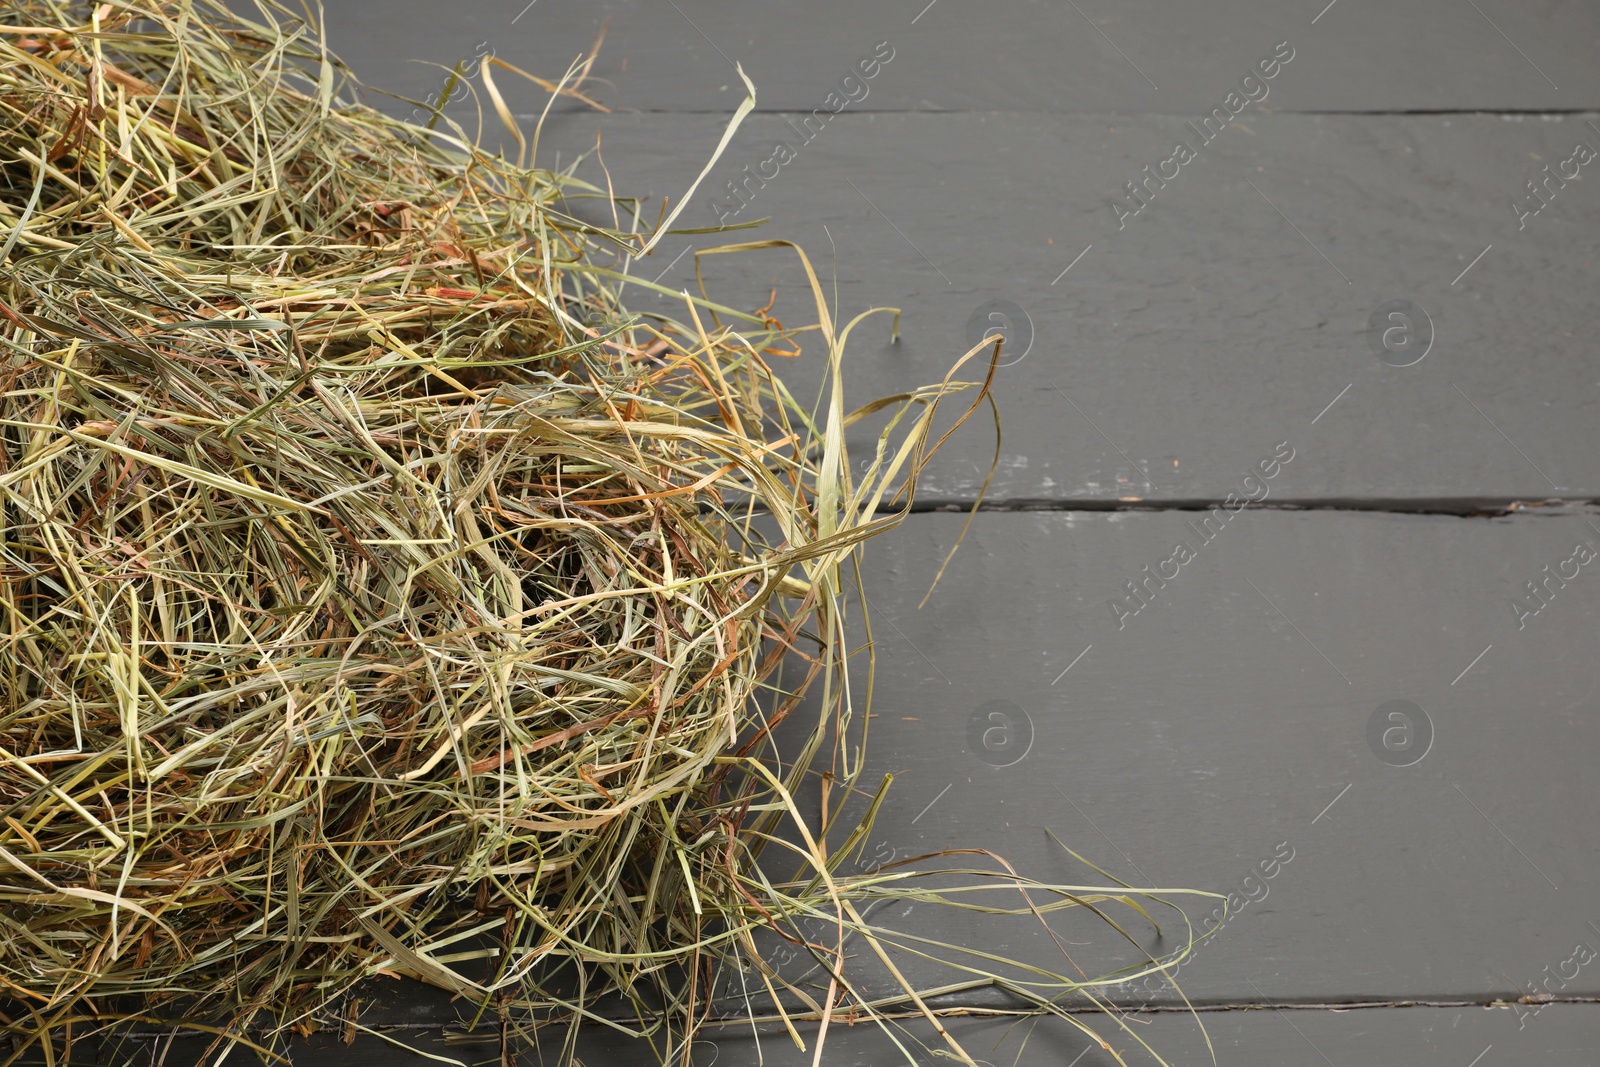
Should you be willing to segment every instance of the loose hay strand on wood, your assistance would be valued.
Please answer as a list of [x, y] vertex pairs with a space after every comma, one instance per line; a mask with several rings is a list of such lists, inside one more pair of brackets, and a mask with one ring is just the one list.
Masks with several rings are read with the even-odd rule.
[[[619, 994], [664, 1058], [682, 1055], [710, 1012], [717, 973], [753, 966], [778, 1019], [859, 1010], [887, 1025], [892, 1002], [872, 1002], [845, 973], [846, 940], [864, 936], [876, 954], [969, 956], [957, 969], [1050, 1006], [1094, 984], [899, 934], [868, 922], [869, 903], [893, 898], [1032, 915], [1133, 897], [974, 870], [970, 887], [921, 887], [917, 871], [841, 874], [842, 855], [863, 841], [882, 791], [843, 850], [826, 842], [862, 767], [845, 735], [866, 725], [847, 672], [845, 578], [861, 542], [898, 521], [929, 453], [940, 402], [964, 390], [984, 402], [999, 352], [977, 383], [954, 377], [986, 350], [970, 350], [942, 382], [854, 410], [845, 407], [843, 351], [863, 315], [837, 329], [808, 259], [783, 241], [747, 242], [705, 252], [797, 254], [810, 280], [817, 322], [800, 330], [684, 293], [683, 318], [629, 316], [619, 301], [633, 261], [662, 235], [581, 221], [618, 205], [584, 180], [491, 155], [458, 127], [412, 126], [352, 102], [348, 76], [303, 18], [264, 0], [251, 21], [210, 0], [91, 5], [21, 0], [0, 30], [0, 629], [0, 990], [21, 1004], [4, 1025], [35, 1040], [181, 1013], [226, 1048], [326, 1024], [360, 980], [403, 975], [447, 989], [502, 1019], [598, 1019], [601, 999]], [[802, 337], [828, 360], [825, 402], [815, 413], [793, 400], [763, 356]], [[764, 929], [806, 945], [830, 976], [823, 1002], [767, 965], [753, 936]], [[886, 407], [895, 412], [863, 479], [846, 456], [845, 429]], [[796, 798], [819, 769], [835, 799], [814, 833]], [[773, 730], [808, 693], [819, 717], [791, 752]], [[1024, 891], [1023, 910], [962, 901], [997, 881]], [[803, 916], [827, 916], [836, 936], [822, 945], [793, 927]], [[797, 652], [808, 664], [798, 682], [780, 669]]]

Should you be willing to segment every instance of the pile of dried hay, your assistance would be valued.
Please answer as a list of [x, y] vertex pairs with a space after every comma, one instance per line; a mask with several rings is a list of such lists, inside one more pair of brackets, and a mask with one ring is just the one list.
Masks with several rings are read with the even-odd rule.
[[[846, 459], [839, 363], [851, 326], [836, 329], [813, 275], [818, 323], [801, 332], [697, 297], [683, 300], [683, 320], [629, 318], [617, 300], [651, 234], [579, 222], [584, 197], [614, 209], [602, 190], [349, 103], [347, 80], [308, 24], [268, 3], [251, 23], [212, 0], [91, 5], [22, 0], [0, 31], [0, 642], [0, 976], [8, 1031], [40, 1040], [128, 1021], [211, 1022], [244, 1045], [325, 1023], [341, 995], [373, 974], [411, 975], [491, 1008], [577, 1017], [600, 996], [623, 993], [674, 1050], [704, 1015], [710, 962], [753, 959], [781, 1015], [780, 979], [761, 961], [751, 933], [820, 914], [871, 938], [850, 893], [893, 893], [905, 873], [846, 880], [824, 846], [783, 853], [801, 872], [778, 877], [757, 862], [785, 822], [805, 828], [794, 794], [853, 711], [843, 676], [842, 572], [859, 542], [897, 520], [884, 487], [917, 477], [939, 400], [971, 384], [949, 380], [913, 394], [862, 480]], [[811, 333], [831, 372], [815, 417], [786, 392], [763, 355]], [[772, 730], [809, 690], [820, 715], [797, 749], [779, 753]], [[816, 953], [837, 974], [843, 941]], [[1052, 909], [1103, 898], [1059, 893]], [[806, 677], [778, 677], [799, 651]], [[858, 768], [827, 765], [848, 789]]]

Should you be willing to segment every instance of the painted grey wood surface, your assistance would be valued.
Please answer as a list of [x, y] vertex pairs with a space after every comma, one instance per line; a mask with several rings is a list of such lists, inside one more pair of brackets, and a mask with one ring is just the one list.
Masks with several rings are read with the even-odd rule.
[[1553, 110], [1593, 106], [1600, 97], [1600, 72], [1593, 60], [1600, 38], [1600, 14], [1592, 5], [1546, 1], [1530, 3], [1437, 0], [1392, 4], [1347, 0], [1282, 3], [1264, 0], [1038, 2], [954, 0], [835, 1], [794, 4], [716, 0], [564, 2], [557, 0], [480, 0], [447, 8], [330, 0], [325, 5], [333, 37], [361, 44], [342, 50], [380, 85], [420, 96], [439, 84], [415, 59], [451, 64], [486, 40], [499, 56], [548, 77], [586, 49], [608, 19], [607, 42], [594, 73], [608, 83], [598, 91], [607, 104], [650, 111], [726, 111], [737, 85], [732, 62], [739, 61], [763, 89], [762, 107], [786, 110], [819, 108], [822, 96], [882, 39], [891, 42], [898, 56], [860, 105], [868, 109], [1190, 114], [1210, 109], [1260, 58], [1286, 39], [1306, 59], [1273, 93], [1275, 104], [1300, 111]]
[[[1181, 37], [1179, 26], [1230, 5], [1199, 5], [1180, 16], [1120, 15], [1173, 34], [1184, 62], [1229, 71], [1226, 83], [1168, 109], [1129, 93], [1049, 110], [1010, 90], [931, 113], [886, 91], [913, 82], [921, 53], [909, 42], [878, 67], [864, 98], [823, 122], [811, 116], [832, 83], [811, 87], [849, 33], [862, 33], [858, 61], [873, 56], [873, 7], [840, 20], [761, 7], [619, 10], [602, 56], [633, 73], [592, 89], [624, 110], [611, 116], [562, 106], [546, 120], [540, 162], [553, 166], [593, 147], [598, 132], [614, 186], [645, 198], [644, 216], [682, 196], [715, 146], [741, 88], [724, 63], [652, 67], [664, 56], [708, 47], [693, 29], [765, 24], [774, 59], [758, 76], [764, 109], [747, 121], [679, 224], [693, 227], [770, 218], [761, 229], [730, 234], [795, 239], [837, 277], [843, 311], [890, 305], [904, 309], [902, 339], [890, 346], [886, 322], [859, 334], [852, 371], [857, 396], [874, 396], [934, 380], [992, 322], [1009, 331], [998, 389], [1006, 439], [990, 499], [1015, 502], [1209, 501], [1226, 495], [1261, 437], [1281, 438], [1315, 423], [1324, 441], [1279, 491], [1280, 501], [1464, 505], [1600, 496], [1591, 458], [1600, 446], [1600, 377], [1593, 372], [1596, 236], [1600, 199], [1578, 146], [1600, 147], [1600, 90], [1572, 80], [1560, 95], [1568, 114], [1327, 114], [1326, 110], [1435, 109], [1406, 96], [1415, 77], [1439, 88], [1464, 78], [1503, 111], [1517, 108], [1524, 74], [1545, 85], [1479, 13], [1463, 8], [1513, 61], [1478, 55], [1457, 38], [1474, 25], [1443, 3], [1381, 15], [1354, 4], [1332, 8], [1313, 30], [1363, 31], [1372, 41], [1299, 48], [1226, 127], [1207, 116], [1235, 86], [1233, 69], [1272, 55], [1276, 39], [1229, 66], [1216, 54], [1238, 31]], [[335, 5], [328, 18], [359, 74], [419, 96], [443, 77], [438, 68], [397, 66], [401, 56], [451, 63], [482, 50], [549, 74], [552, 49], [589, 41], [573, 25], [603, 17], [597, 6], [535, 6], [495, 34], [498, 8], [475, 8], [449, 33], [366, 7]], [[803, 322], [807, 296], [794, 258], [776, 250], [751, 258], [707, 257], [703, 270], [713, 296], [735, 307], [759, 307], [777, 287], [780, 317]], [[960, 437], [926, 474], [924, 501], [972, 500], [989, 465], [993, 444], [977, 432]], [[635, 273], [673, 288], [695, 284], [693, 250], [720, 242], [704, 235], [669, 238]], [[926, 38], [966, 49], [1031, 19], [940, 4], [927, 15], [976, 20], [972, 35], [943, 30]], [[1446, 38], [1369, 78], [1359, 66], [1421, 19]], [[1567, 5], [1519, 27], [1554, 48], [1594, 41], [1569, 23], [1594, 15]], [[1027, 75], [1034, 92], [1078, 100], [1061, 81], [1085, 68], [1058, 63]], [[1376, 94], [1373, 100], [1299, 103], [1290, 90], [1320, 85]], [[531, 128], [542, 103], [502, 71], [498, 82]], [[968, 65], [950, 62], [918, 97], [973, 84]], [[674, 95], [680, 87], [732, 83], [699, 105]], [[801, 389], [818, 375], [814, 356], [783, 368]], [[1061, 30], [1033, 33], [1035, 52], [1067, 47]], [[1398, 300], [1420, 308], [1392, 321], [1382, 309]], [[471, 102], [460, 100], [450, 114], [476, 124]], [[644, 312], [673, 301], [653, 295], [634, 301]], [[1025, 70], [1022, 57], [976, 69]], [[652, 87], [630, 104], [623, 84]], [[605, 181], [593, 159], [579, 173]], [[1179, 142], [1196, 158], [1176, 162]]]
[[[1190, 130], [1174, 117], [843, 114], [763, 187], [751, 183], [749, 203], [733, 221], [770, 216], [771, 224], [725, 238], [782, 237], [802, 244], [824, 272], [835, 269], [842, 313], [892, 305], [904, 309], [900, 343], [890, 346], [887, 319], [859, 330], [848, 371], [855, 396], [872, 397], [938, 379], [968, 344], [969, 322], [990, 301], [1010, 301], [1032, 321], [998, 374], [1005, 444], [991, 499], [1061, 503], [1221, 499], [1271, 444], [1290, 436], [1317, 442], [1276, 492], [1280, 500], [1329, 501], [1590, 498], [1600, 496], [1600, 379], [1593, 356], [1600, 187], [1573, 181], [1521, 229], [1509, 206], [1521, 181], [1580, 141], [1600, 146], [1593, 120], [1510, 122], [1494, 116], [1320, 116], [1245, 114], [1120, 229], [1107, 199]], [[597, 126], [614, 183], [648, 193], [647, 216], [687, 188], [722, 131], [723, 116], [570, 116], [547, 128], [545, 144], [592, 148]], [[705, 256], [708, 291], [732, 306], [756, 308], [777, 288], [779, 318], [802, 323], [810, 300], [793, 254], [777, 249], [745, 257]], [[955, 439], [924, 480], [924, 499], [971, 500], [994, 453], [992, 435], [981, 429]], [[1432, 346], [1414, 366], [1393, 367], [1375, 355], [1368, 322], [1393, 299], [1419, 304], [1414, 346], [1431, 324]], [[774, 138], [798, 139], [781, 116], [752, 116], [713, 175], [718, 181], [768, 157]], [[671, 287], [695, 286], [693, 249], [720, 241], [703, 236], [670, 238], [636, 272]], [[802, 387], [817, 376], [816, 355], [780, 367]], [[685, 217], [700, 226], [718, 222], [702, 194]], [[674, 298], [646, 296], [639, 309], [671, 305]]]
[[[1568, 563], [1580, 541], [1600, 549], [1600, 516], [1579, 506], [1531, 508], [1497, 520], [1415, 513], [1519, 500], [1600, 498], [1594, 171], [1528, 191], [1584, 142], [1600, 148], [1600, 10], [1573, 3], [1274, 3], [986, 5], [563, 4], [327, 5], [332, 42], [370, 83], [421, 98], [456, 60], [485, 49], [542, 75], [554, 75], [613, 16], [592, 87], [615, 114], [558, 106], [546, 126], [542, 164], [602, 144], [616, 187], [644, 196], [649, 218], [697, 174], [740, 96], [726, 52], [757, 79], [761, 102], [682, 222], [702, 227], [732, 208], [724, 183], [757, 168], [878, 40], [896, 49], [869, 86], [730, 218], [772, 218], [756, 235], [794, 239], [836, 274], [842, 311], [894, 304], [906, 312], [898, 346], [882, 324], [862, 331], [850, 384], [862, 399], [936, 378], [963, 347], [974, 311], [1007, 300], [1030, 317], [1033, 345], [999, 375], [1006, 444], [991, 500], [1056, 510], [982, 514], [929, 607], [916, 609], [963, 516], [919, 514], [868, 550], [869, 589], [881, 650], [871, 768], [898, 775], [873, 843], [901, 855], [980, 842], [1041, 877], [1085, 879], [1044, 829], [1132, 884], [1184, 885], [1253, 895], [1178, 974], [1196, 1003], [1258, 1007], [1205, 1015], [1221, 1064], [1595, 1062], [1600, 1006], [1482, 1007], [1543, 988], [1579, 999], [1600, 997], [1594, 964], [1559, 982], [1578, 942], [1600, 947], [1600, 830], [1596, 830], [1596, 570]], [[985, 1019], [950, 1024], [993, 1043], [992, 1063], [1109, 1064], [1064, 1025]], [[754, 308], [777, 286], [786, 322], [806, 301], [792, 262], [771, 251], [753, 265], [706, 260], [708, 284], [726, 302]], [[896, 923], [1047, 962], [1046, 941], [1031, 924], [967, 922], [914, 908]], [[993, 699], [1013, 702], [1031, 725], [1025, 757], [1001, 769], [968, 744], [972, 714]], [[971, 501], [992, 446], [979, 430], [956, 442], [925, 482], [924, 503]], [[1416, 365], [1373, 341], [1368, 318], [1388, 300], [1413, 300], [1432, 321], [1434, 344]], [[1296, 56], [1213, 141], [1191, 131], [1282, 40]], [[374, 1020], [409, 1021], [430, 1042], [455, 1011], [437, 992], [399, 985]], [[1199, 149], [1135, 216], [1107, 205], [1184, 138]], [[1179, 1063], [1211, 1062], [1190, 1018], [1163, 1013], [1140, 1032]], [[692, 255], [712, 238], [673, 238], [635, 272], [674, 288], [693, 283]], [[872, 1030], [834, 1027], [824, 1063], [896, 1063]], [[585, 1027], [586, 1063], [654, 1063], [651, 1051]], [[1215, 515], [1197, 505], [1262, 493], [1320, 510]], [[303, 1062], [393, 1062], [391, 1047], [365, 1037], [352, 1047], [296, 1055]], [[755, 1063], [755, 1044], [733, 1030], [694, 1062]], [[1383, 745], [1426, 722], [1432, 743], [1418, 761]], [[1111, 987], [1118, 1005], [1174, 1004], [1173, 993]], [[772, 1064], [812, 1062], [769, 1034], [759, 1054]], [[1087, 927], [1070, 927], [1090, 962], [1117, 958]], [[531, 116], [543, 97], [500, 76], [514, 109]], [[1243, 878], [1292, 847], [1261, 897]], [[1455, 1003], [1454, 1007], [1333, 1011], [1325, 1005]], [[476, 1063], [490, 1047], [430, 1045]], [[1154, 597], [1113, 607], [1131, 580]], [[1131, 498], [1155, 511], [1087, 512]], [[801, 387], [815, 375], [804, 362], [782, 368]]]
[[[1040, 877], [1098, 882], [1049, 843], [1046, 828], [1124, 880], [1140, 885], [1193, 885], [1254, 895], [1178, 975], [1185, 993], [1206, 1002], [1251, 1002], [1262, 988], [1276, 997], [1310, 1002], [1508, 994], [1568, 958], [1571, 941], [1600, 939], [1594, 886], [1600, 873], [1600, 836], [1591, 820], [1546, 817], [1551, 810], [1592, 811], [1600, 671], [1593, 658], [1599, 587], [1553, 583], [1538, 614], [1514, 612], [1511, 602], [1584, 543], [1600, 547], [1592, 514], [1495, 519], [1246, 510], [1226, 521], [1208, 512], [982, 514], [929, 606], [915, 609], [960, 527], [961, 515], [918, 515], [868, 550], [868, 589], [881, 648], [870, 765], [898, 776], [876, 830], [900, 856], [979, 842]], [[1006, 928], [916, 908], [906, 928], [1060, 963], [1056, 950], [1025, 921]], [[1414, 721], [1383, 722], [1433, 736], [1418, 760], [1371, 747], [1369, 721], [1395, 700], [1415, 704]], [[992, 700], [1010, 701], [1026, 715], [987, 757], [970, 743], [970, 718]], [[1261, 890], [1244, 881], [1285, 842], [1294, 855]], [[1572, 989], [1600, 992], [1600, 972], [1579, 972]], [[1163, 567], [1178, 543], [1194, 550], [1190, 563]], [[1125, 601], [1127, 580], [1140, 583], [1149, 604]]]

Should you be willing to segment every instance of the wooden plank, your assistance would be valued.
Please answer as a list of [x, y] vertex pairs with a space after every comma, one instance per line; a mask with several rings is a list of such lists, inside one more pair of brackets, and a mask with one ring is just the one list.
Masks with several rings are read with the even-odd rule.
[[[915, 609], [962, 523], [959, 515], [920, 516], [869, 550], [869, 587], [882, 643], [872, 765], [899, 775], [877, 832], [901, 856], [980, 842], [1042, 878], [1089, 880], [1046, 839], [1047, 828], [1128, 882], [1266, 895], [1245, 905], [1178, 976], [1186, 994], [1209, 1002], [1250, 1000], [1257, 984], [1277, 998], [1325, 1001], [1517, 993], [1568, 959], [1574, 942], [1600, 943], [1591, 888], [1600, 874], [1600, 830], [1586, 820], [1548, 819], [1548, 810], [1589, 810], [1595, 802], [1593, 718], [1600, 676], [1591, 654], [1600, 595], [1581, 565], [1565, 564], [1578, 543], [1600, 548], [1600, 524], [1592, 514], [1489, 520], [1423, 516], [1245, 511], [1234, 517], [1179, 513], [982, 515], [928, 608]], [[1057, 951], [1029, 922], [991, 923], [917, 907], [906, 928], [1061, 965]], [[1419, 706], [1432, 724], [1433, 746], [1415, 766], [1394, 767], [1368, 744], [1372, 717], [1396, 699]], [[970, 725], [977, 711], [997, 699], [1023, 709], [1033, 727], [1020, 762], [973, 750]], [[1514, 612], [1511, 599], [1554, 571], [1577, 572], [1536, 615]], [[1131, 616], [1107, 606], [1148, 568], [1176, 577], [1148, 579], [1150, 603]], [[1295, 855], [1262, 890], [1259, 866], [1286, 846]], [[1567, 992], [1600, 993], [1600, 970], [1583, 970]], [[1195, 551], [1189, 563], [1164, 567], [1179, 542]], [[934, 983], [948, 976], [909, 962], [907, 973]]]
[[[1174, 118], [1148, 116], [845, 114], [833, 120], [773, 181], [748, 183], [748, 204], [732, 221], [771, 217], [768, 226], [727, 236], [797, 240], [836, 284], [842, 314], [888, 305], [905, 311], [898, 345], [884, 319], [858, 329], [848, 372], [860, 400], [937, 380], [985, 323], [983, 309], [1004, 301], [1026, 313], [1032, 339], [1015, 334], [996, 386], [1006, 437], [990, 499], [1049, 504], [1221, 500], [1278, 440], [1305, 442], [1292, 466], [1272, 489], [1276, 501], [1468, 508], [1472, 502], [1600, 497], [1600, 383], [1587, 356], [1600, 342], [1592, 310], [1600, 195], [1580, 179], [1553, 190], [1539, 214], [1521, 219], [1510, 208], [1522, 183], [1569, 159], [1576, 142], [1600, 146], [1599, 124], [1574, 119], [1510, 122], [1494, 116], [1316, 116], [1259, 113], [1224, 131], [1136, 216], [1118, 218], [1109, 198], [1193, 130]], [[614, 186], [645, 195], [644, 215], [656, 218], [662, 196], [681, 197], [722, 132], [723, 116], [585, 116], [554, 120], [544, 133], [547, 164], [593, 146], [599, 128]], [[759, 307], [776, 287], [780, 319], [804, 323], [811, 298], [790, 252], [705, 258], [709, 291], [734, 306]], [[955, 439], [924, 481], [924, 500], [972, 500], [994, 453], [992, 435], [981, 428]], [[769, 115], [750, 118], [710, 181], [724, 182], [770, 157], [778, 138], [801, 143], [792, 120]], [[668, 237], [637, 273], [671, 287], [694, 286], [694, 255], [715, 237]], [[1410, 345], [1432, 344], [1412, 366], [1404, 332], [1381, 338], [1392, 302], [1412, 301]], [[801, 395], [809, 395], [820, 365], [815, 358], [778, 362]], [[714, 225], [720, 216], [702, 191], [683, 224]], [[632, 304], [642, 312], [682, 303], [635, 291]], [[851, 445], [865, 450], [873, 435], [861, 431]], [[592, 159], [582, 172], [603, 181]]]
[[446, 66], [492, 48], [501, 59], [554, 77], [610, 23], [595, 74], [602, 99], [622, 109], [725, 111], [738, 86], [732, 63], [738, 60], [759, 84], [764, 108], [811, 110], [883, 40], [895, 53], [855, 106], [868, 110], [1206, 113], [1282, 41], [1296, 56], [1268, 88], [1274, 105], [1305, 111], [1554, 110], [1600, 105], [1600, 73], [1592, 59], [1600, 34], [1600, 14], [1591, 5], [1486, 3], [1473, 6], [1435, 0], [1385, 8], [1320, 0], [1287, 6], [1266, 0], [1219, 0], [1179, 6], [1161, 2], [981, 4], [951, 0], [862, 5], [843, 0], [797, 5], [710, 0], [665, 4], [638, 1], [573, 4], [503, 0], [460, 5], [442, 19], [437, 8], [414, 0], [378, 5], [339, 0], [325, 5], [333, 42], [369, 81], [418, 97], [439, 87], [439, 75], [412, 62], [421, 58]]

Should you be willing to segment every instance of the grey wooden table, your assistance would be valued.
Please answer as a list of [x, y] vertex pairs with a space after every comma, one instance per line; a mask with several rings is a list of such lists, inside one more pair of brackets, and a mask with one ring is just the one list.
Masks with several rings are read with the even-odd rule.
[[[611, 114], [557, 104], [545, 126], [541, 164], [601, 145], [613, 182], [655, 210], [692, 181], [741, 97], [735, 59], [758, 84], [758, 105], [680, 225], [769, 219], [761, 234], [798, 241], [836, 277], [843, 312], [890, 304], [905, 310], [900, 343], [869, 328], [851, 357], [849, 388], [864, 398], [933, 380], [986, 327], [1007, 330], [1002, 461], [984, 510], [933, 601], [916, 606], [960, 526], [994, 444], [968, 433], [928, 472], [920, 513], [869, 549], [868, 595], [883, 620], [873, 767], [898, 774], [878, 832], [900, 856], [979, 841], [1047, 877], [1072, 875], [1047, 829], [1129, 882], [1236, 890], [1263, 859], [1293, 855], [1181, 974], [1224, 1064], [1593, 1064], [1600, 1056], [1600, 967], [1573, 964], [1576, 945], [1600, 946], [1596, 625], [1600, 569], [1577, 560], [1600, 549], [1600, 369], [1596, 317], [1600, 184], [1600, 6], [1552, 0], [1081, 2], [593, 2], [327, 3], [330, 39], [369, 84], [423, 99], [456, 61], [489, 51], [526, 69], [557, 76], [610, 19], [591, 88]], [[1102, 1065], [1113, 1061], [1062, 1023], [989, 1017], [953, 1023], [994, 1063]], [[792, 255], [706, 260], [706, 281], [726, 304], [804, 306]], [[1047, 944], [1031, 925], [1000, 926], [911, 910], [902, 925], [1047, 962]], [[977, 707], [997, 698], [1012, 705], [1021, 758], [972, 748], [966, 727]], [[1156, 1010], [1138, 1023], [1177, 1064], [1210, 1060], [1193, 1018]], [[894, 1063], [892, 1046], [870, 1028], [833, 1028], [824, 1063]], [[692, 254], [717, 238], [673, 237], [655, 253], [663, 285], [693, 283]], [[696, 1063], [756, 1063], [758, 1037], [733, 1027], [696, 1050]], [[597, 1027], [580, 1040], [590, 1063], [654, 1062]], [[305, 1063], [394, 1059], [386, 1044], [296, 1055]], [[811, 1063], [780, 1034], [762, 1034], [759, 1054], [768, 1064]], [[1109, 988], [1117, 1004], [1173, 1008], [1172, 993]], [[506, 79], [511, 106], [532, 122], [545, 98]], [[410, 1006], [419, 1041], [438, 1040], [425, 996]], [[1511, 1008], [1503, 1002], [1546, 991], [1564, 1003]]]

